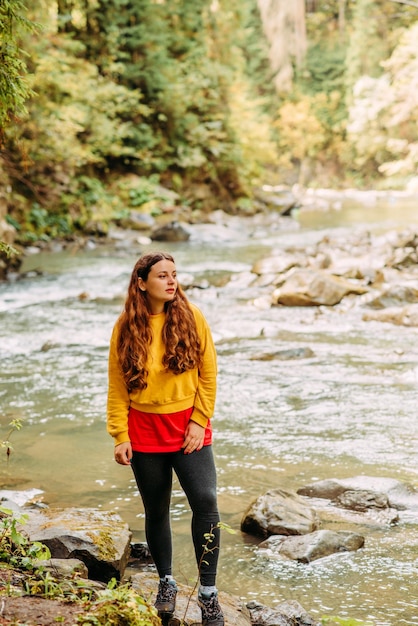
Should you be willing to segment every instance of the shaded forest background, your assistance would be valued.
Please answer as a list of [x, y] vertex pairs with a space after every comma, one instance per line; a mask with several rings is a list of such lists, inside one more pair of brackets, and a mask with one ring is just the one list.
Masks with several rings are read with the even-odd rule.
[[97, 220], [106, 223], [120, 219], [133, 209], [153, 215], [183, 204], [197, 220], [208, 211], [220, 208], [229, 212], [246, 211], [251, 205], [255, 188], [265, 185], [418, 189], [418, 1], [402, 0], [33, 0], [25, 6], [20, 0], [0, 0], [0, 216], [14, 232], [13, 240], [25, 244], [44, 238], [65, 237]]

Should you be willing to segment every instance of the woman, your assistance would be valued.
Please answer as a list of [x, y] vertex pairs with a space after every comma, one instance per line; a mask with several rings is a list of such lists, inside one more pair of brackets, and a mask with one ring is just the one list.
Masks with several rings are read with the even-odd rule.
[[[187, 497], [192, 511], [192, 536], [200, 579], [197, 602], [202, 610], [202, 626], [223, 626], [224, 619], [217, 597], [216, 574], [219, 551], [219, 519], [216, 490], [216, 473], [212, 451], [212, 433], [210, 420], [214, 410], [217, 372], [216, 353], [208, 324], [199, 309], [188, 301], [177, 280], [174, 258], [167, 253], [157, 252], [143, 255], [133, 268], [124, 309], [113, 330], [109, 356], [108, 431], [115, 441], [115, 460], [122, 465], [131, 465], [144, 504], [146, 539], [160, 578], [155, 605], [161, 617], [174, 614], [177, 588], [172, 572], [172, 545], [170, 521], [170, 504], [172, 485], [172, 474], [174, 470]], [[204, 548], [208, 532], [213, 535], [211, 543]]]

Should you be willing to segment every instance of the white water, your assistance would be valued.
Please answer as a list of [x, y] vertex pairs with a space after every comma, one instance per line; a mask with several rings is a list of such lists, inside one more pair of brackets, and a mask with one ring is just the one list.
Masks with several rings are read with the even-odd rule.
[[[189, 243], [163, 246], [174, 253], [180, 274], [199, 282], [206, 278], [212, 287], [189, 291], [189, 296], [204, 311], [212, 328], [219, 356], [219, 390], [214, 424], [221, 516], [237, 532], [233, 536], [224, 532], [218, 583], [223, 590], [273, 606], [284, 600], [296, 599], [317, 619], [326, 614], [367, 620], [375, 626], [418, 625], [418, 518], [403, 514], [396, 528], [354, 528], [366, 536], [365, 548], [355, 553], [342, 554], [306, 565], [265, 560], [256, 553], [257, 540], [239, 532], [240, 520], [250, 502], [271, 487], [294, 490], [317, 479], [363, 475], [393, 477], [418, 487], [417, 449], [418, 349], [416, 329], [362, 321], [360, 308], [275, 308], [261, 311], [248, 302], [259, 294], [243, 280], [255, 260], [287, 246], [313, 243], [327, 233], [386, 229], [409, 225], [415, 216], [414, 206], [381, 204], [364, 209], [352, 204], [338, 212], [300, 214], [298, 224], [290, 220], [228, 220], [228, 226], [194, 226]], [[133, 530], [135, 541], [144, 541], [142, 508], [130, 471], [114, 464], [112, 442], [105, 431], [107, 348], [111, 328], [119, 313], [133, 264], [145, 247], [138, 245], [125, 251], [105, 247], [82, 253], [41, 254], [28, 259], [25, 269], [42, 268], [42, 275], [0, 286], [1, 427], [4, 434], [11, 419], [23, 419], [23, 429], [11, 435], [14, 450], [9, 466], [0, 458], [4, 486], [22, 489], [41, 488], [49, 506], [88, 506], [117, 509]], [[184, 495], [177, 487], [172, 501], [176, 576], [183, 582], [194, 582], [195, 575], [189, 531], [190, 518]], [[311, 348], [313, 357], [299, 360], [253, 361], [251, 355], [290, 348]], [[234, 280], [221, 287], [229, 276]]]

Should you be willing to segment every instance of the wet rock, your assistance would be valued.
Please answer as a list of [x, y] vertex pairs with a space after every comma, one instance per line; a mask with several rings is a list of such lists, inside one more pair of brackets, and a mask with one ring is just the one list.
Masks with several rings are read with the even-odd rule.
[[307, 563], [339, 552], [356, 551], [364, 546], [364, 537], [354, 532], [344, 531], [318, 530], [303, 536], [280, 537], [276, 536], [270, 537], [257, 547], [261, 550], [268, 550], [270, 555], [283, 557], [303, 563]]
[[118, 219], [118, 224], [121, 228], [130, 230], [139, 231], [148, 230], [155, 226], [155, 219], [149, 214], [138, 211], [130, 211], [128, 214], [119, 220]]
[[[197, 605], [197, 595], [196, 590], [189, 586], [181, 584], [177, 580], [178, 591], [176, 601], [176, 608], [173, 622], [170, 619], [170, 624], [175, 624], [184, 620], [186, 626], [194, 624], [196, 626], [201, 623], [201, 613], [200, 609]], [[219, 594], [219, 599], [225, 618], [225, 623], [229, 626], [250, 626], [251, 622], [250, 613], [240, 599], [230, 594], [220, 591]], [[152, 603], [155, 597], [158, 585], [158, 576], [147, 572], [140, 572], [131, 577], [132, 587], [145, 597], [151, 598]]]
[[88, 578], [88, 570], [84, 562], [78, 559], [62, 559], [52, 558], [47, 560], [38, 560], [34, 561], [34, 566], [37, 568], [42, 568], [43, 571], [48, 571], [56, 578], [72, 578], [76, 574], [86, 579]]
[[387, 495], [385, 494], [374, 492], [367, 490], [348, 490], [338, 496], [333, 500], [332, 504], [352, 510], [364, 512], [371, 508], [376, 508], [383, 509], [389, 507], [389, 501]]
[[367, 292], [367, 288], [363, 286], [321, 271], [307, 270], [295, 270], [282, 286], [273, 292], [273, 303], [288, 306], [314, 306], [325, 305], [332, 306], [338, 303], [348, 294], [363, 294]]
[[294, 349], [278, 350], [280, 351], [262, 353], [251, 356], [250, 360], [264, 361], [279, 360], [291, 360], [300, 359], [311, 358], [315, 356], [314, 352], [309, 348], [292, 348]]
[[24, 532], [28, 534], [31, 541], [40, 541], [48, 547], [53, 558], [68, 559], [75, 558], [84, 562], [88, 569], [90, 579], [107, 582], [114, 577], [119, 581], [122, 577], [129, 557], [131, 533], [127, 525], [117, 514], [94, 509], [81, 509], [71, 508], [63, 510], [48, 509], [44, 510], [28, 510], [27, 514], [28, 518], [23, 528]]
[[382, 292], [375, 297], [367, 302], [367, 307], [374, 309], [381, 309], [394, 306], [405, 303], [418, 303], [418, 290], [415, 286], [407, 285], [401, 285], [397, 284], [395, 285], [391, 285], [381, 291]]
[[172, 221], [167, 224], [157, 227], [151, 233], [151, 240], [156, 241], [179, 242], [186, 241], [190, 238], [190, 234], [183, 225], [176, 221]]
[[417, 251], [415, 247], [411, 247], [407, 246], [407, 247], [395, 249], [394, 251], [393, 258], [391, 261], [391, 266], [401, 268], [416, 267], [418, 260]]
[[256, 189], [254, 194], [256, 200], [266, 206], [268, 209], [278, 211], [283, 216], [290, 215], [291, 211], [298, 206], [298, 198], [288, 189], [280, 187], [274, 187], [266, 185], [260, 189]]
[[363, 321], [376, 321], [411, 327], [418, 327], [418, 303], [405, 306], [406, 307], [391, 307], [381, 310], [364, 313], [362, 317]]
[[107, 237], [109, 230], [108, 224], [103, 221], [99, 220], [88, 220], [84, 227], [83, 226], [83, 231], [86, 235], [90, 235], [96, 237], [102, 238]]
[[243, 515], [241, 523], [241, 530], [246, 533], [258, 536], [265, 537], [276, 534], [285, 535], [297, 535], [309, 533], [317, 529], [318, 525], [318, 519], [316, 513], [308, 506], [304, 500], [297, 495], [280, 489], [277, 489], [268, 491], [254, 501]]
[[334, 500], [347, 491], [366, 491], [377, 495], [386, 494], [389, 506], [394, 509], [401, 510], [411, 509], [418, 510], [418, 490], [412, 486], [394, 479], [382, 477], [357, 476], [352, 478], [342, 479], [328, 479], [314, 483], [298, 489], [297, 494], [304, 496]]
[[250, 601], [246, 606], [250, 613], [252, 625], [261, 626], [320, 626], [320, 623], [313, 619], [297, 601], [287, 601], [275, 607], [274, 609], [259, 603], [256, 601]]
[[294, 267], [306, 267], [307, 263], [306, 255], [298, 254], [292, 254], [285, 252], [283, 252], [278, 255], [263, 258], [257, 261], [253, 266], [251, 271], [258, 275], [272, 274], [274, 275], [283, 273]]
[[35, 503], [41, 499], [44, 494], [42, 490], [34, 488], [33, 489], [23, 490], [10, 490], [6, 489], [0, 490], [0, 502], [1, 506], [8, 508], [12, 506], [19, 509], [25, 505]]

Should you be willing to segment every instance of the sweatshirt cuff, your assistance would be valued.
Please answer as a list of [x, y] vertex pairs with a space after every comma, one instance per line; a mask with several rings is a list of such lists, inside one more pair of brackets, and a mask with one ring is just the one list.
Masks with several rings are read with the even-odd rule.
[[194, 408], [193, 412], [190, 418], [190, 419], [198, 424], [204, 428], [206, 428], [209, 420], [198, 410]]
[[129, 435], [128, 431], [117, 434], [113, 437], [115, 445], [116, 446], [122, 443], [129, 443], [130, 441]]

